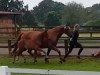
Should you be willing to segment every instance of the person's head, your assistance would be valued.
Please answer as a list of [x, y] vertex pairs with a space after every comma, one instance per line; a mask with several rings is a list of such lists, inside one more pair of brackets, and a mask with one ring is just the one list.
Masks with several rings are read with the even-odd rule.
[[79, 30], [80, 26], [79, 24], [75, 24], [74, 29], [75, 30]]

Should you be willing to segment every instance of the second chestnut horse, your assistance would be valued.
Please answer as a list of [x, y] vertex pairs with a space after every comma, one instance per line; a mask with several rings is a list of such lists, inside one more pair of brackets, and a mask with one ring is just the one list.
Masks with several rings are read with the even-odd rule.
[[[61, 53], [59, 49], [58, 50], [56, 46], [58, 41], [58, 40], [62, 35], [64, 33], [68, 34], [69, 32], [68, 33], [69, 27], [67, 27], [64, 25], [59, 25], [61, 26], [57, 26], [53, 28], [47, 30], [49, 31], [45, 31], [48, 33], [47, 34], [46, 36], [40, 36], [43, 38], [40, 40], [36, 38], [41, 37], [36, 35], [38, 33], [36, 32], [41, 32], [39, 31], [35, 31], [35, 35], [34, 33], [33, 35], [34, 31], [30, 33], [25, 34], [27, 33], [22, 34], [22, 35], [17, 46], [18, 46], [19, 50], [18, 49], [16, 53], [20, 53], [16, 55], [22, 54], [22, 52], [26, 50], [27, 48], [30, 53], [31, 53], [32, 50], [35, 50], [35, 52], [38, 51], [42, 51], [42, 52], [44, 51], [40, 48], [48, 48], [49, 51], [52, 49], [58, 52], [60, 59], [60, 63], [62, 59], [61, 57]], [[46, 56], [46, 59], [47, 59], [49, 58], [47, 57], [48, 55], [44, 52]], [[20, 52], [20, 49], [22, 49], [24, 50]], [[32, 34], [31, 35], [31, 36], [28, 35]], [[21, 46], [22, 43], [22, 48]], [[45, 62], [46, 61], [48, 60], [45, 60]]]

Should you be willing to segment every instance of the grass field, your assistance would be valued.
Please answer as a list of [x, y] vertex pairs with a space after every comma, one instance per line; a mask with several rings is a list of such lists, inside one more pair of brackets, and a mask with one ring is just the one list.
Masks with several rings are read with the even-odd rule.
[[[28, 68], [33, 69], [31, 68], [38, 69], [52, 69], [67, 70], [79, 70], [84, 71], [82, 70], [87, 71], [100, 71], [100, 58], [88, 57], [82, 57], [82, 59], [78, 59], [75, 57], [69, 57], [67, 58], [65, 63], [61, 64], [59, 62], [59, 58], [57, 57], [51, 57], [50, 62], [50, 63], [45, 64], [44, 62], [44, 58], [42, 57], [37, 59], [38, 61], [38, 62], [34, 64], [32, 61], [32, 58], [30, 56], [26, 56], [27, 62], [25, 63], [23, 63], [23, 59], [21, 57], [19, 61], [18, 61], [14, 64], [12, 63], [13, 59], [12, 57], [6, 56], [0, 56], [0, 66], [7, 66], [11, 68], [11, 67], [16, 68]], [[36, 74], [17, 74], [13, 73], [10, 75], [38, 75]]]
[[81, 57], [84, 59], [78, 59], [75, 57], [69, 57], [67, 58], [65, 63], [61, 64], [59, 62], [59, 58], [57, 57], [51, 57], [50, 62], [51, 63], [46, 63], [45, 65], [44, 60], [44, 58], [42, 57], [37, 59], [38, 61], [38, 62], [34, 64], [32, 61], [32, 58], [30, 56], [26, 56], [27, 62], [25, 63], [23, 63], [23, 59], [21, 57], [19, 61], [15, 61], [17, 62], [14, 64], [12, 63], [13, 59], [12, 57], [4, 56], [0, 56], [0, 66], [6, 66], [16, 68], [28, 68], [43, 69], [53, 69], [68, 70], [86, 70], [91, 71], [89, 70], [93, 71], [91, 70], [96, 71], [100, 71], [100, 58], [88, 57]]

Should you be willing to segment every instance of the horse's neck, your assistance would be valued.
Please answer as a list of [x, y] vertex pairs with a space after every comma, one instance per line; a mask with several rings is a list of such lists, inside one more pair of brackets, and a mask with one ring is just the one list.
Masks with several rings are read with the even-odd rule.
[[61, 29], [62, 28], [55, 29], [57, 28], [53, 29], [53, 32], [54, 34], [57, 38], [58, 39], [62, 36], [63, 32]]
[[62, 32], [57, 35], [57, 39], [58, 39], [62, 36], [63, 32]]

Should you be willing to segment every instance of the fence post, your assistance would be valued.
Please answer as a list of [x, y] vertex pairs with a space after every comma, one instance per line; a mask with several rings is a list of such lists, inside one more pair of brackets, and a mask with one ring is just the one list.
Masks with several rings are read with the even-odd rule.
[[11, 40], [9, 38], [8, 43], [8, 47], [9, 55], [11, 55], [11, 49], [12, 51], [11, 44]]
[[11, 75], [8, 69], [8, 66], [1, 66], [0, 69], [0, 75]]
[[90, 32], [90, 37], [92, 37], [93, 32]]
[[65, 55], [68, 51], [68, 40], [64, 40], [65, 46]]

